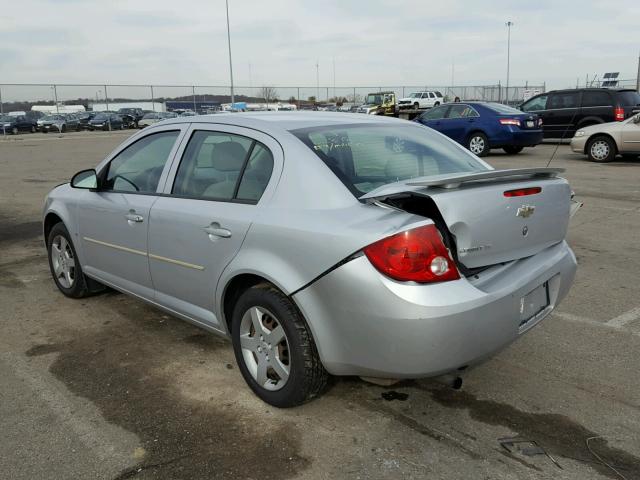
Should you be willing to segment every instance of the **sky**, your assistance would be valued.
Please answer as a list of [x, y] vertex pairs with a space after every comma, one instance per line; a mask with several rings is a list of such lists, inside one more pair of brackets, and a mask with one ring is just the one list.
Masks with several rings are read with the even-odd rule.
[[[316, 61], [321, 85], [332, 86], [335, 79], [336, 86], [452, 85], [466, 85], [506, 83], [507, 29], [504, 22], [512, 20], [510, 84], [546, 84], [547, 89], [570, 87], [607, 71], [620, 71], [623, 78], [635, 78], [640, 47], [637, 37], [640, 0], [599, 1], [583, 0], [522, 2], [499, 0], [437, 2], [420, 0], [229, 0], [234, 79], [237, 86], [316, 86]], [[224, 0], [101, 0], [4, 0], [0, 15], [0, 83], [111, 83], [228, 85], [229, 71]], [[12, 95], [9, 87], [3, 89], [5, 101]]]

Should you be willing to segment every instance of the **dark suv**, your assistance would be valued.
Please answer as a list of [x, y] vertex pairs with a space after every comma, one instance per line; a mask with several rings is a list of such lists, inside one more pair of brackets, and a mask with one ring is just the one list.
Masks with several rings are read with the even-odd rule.
[[560, 90], [547, 92], [533, 97], [522, 104], [519, 108], [525, 112], [536, 113], [543, 121], [544, 138], [571, 138], [578, 129], [591, 125], [608, 122], [622, 121], [630, 117], [636, 112], [640, 110], [640, 95], [634, 90], [594, 88]]

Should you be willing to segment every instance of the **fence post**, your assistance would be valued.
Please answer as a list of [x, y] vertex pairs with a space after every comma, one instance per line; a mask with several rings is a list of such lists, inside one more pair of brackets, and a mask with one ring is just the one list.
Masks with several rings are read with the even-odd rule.
[[329, 97], [329, 87], [326, 87], [326, 100], [328, 103]]
[[353, 87], [353, 102], [355, 105], [356, 101], [356, 87]]
[[150, 85], [151, 97], [152, 105], [152, 109], [154, 113], [155, 111], [155, 105], [154, 92], [153, 87], [154, 86]]
[[[105, 99], [106, 108], [107, 112], [109, 110], [108, 97], [107, 85], [104, 85]], [[108, 119], [109, 131], [113, 130], [112, 129], [111, 123], [111, 119], [110, 115], [108, 115]]]
[[196, 102], [195, 90], [195, 86], [192, 86], [193, 102], [194, 112], [197, 113]]
[[300, 108], [300, 87], [297, 87], [297, 105], [298, 111]]
[[0, 85], [0, 115], [4, 114], [3, 113], [3, 109], [2, 94], [2, 90]]
[[57, 95], [57, 87], [54, 83], [53, 87], [54, 93], [54, 98], [56, 109], [56, 113], [59, 114], [58, 100]]

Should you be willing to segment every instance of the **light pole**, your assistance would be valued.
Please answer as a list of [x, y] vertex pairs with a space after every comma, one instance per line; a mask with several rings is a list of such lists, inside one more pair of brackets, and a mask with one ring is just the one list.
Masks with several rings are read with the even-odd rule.
[[508, 90], [509, 86], [510, 64], [510, 35], [511, 27], [513, 26], [513, 22], [509, 21], [508, 21], [504, 24], [507, 26], [508, 30], [507, 54], [507, 74], [505, 92], [505, 103], [508, 104]]
[[317, 86], [316, 101], [316, 105], [319, 101], [319, 62], [317, 59], [316, 64], [316, 82]]
[[228, 0], [225, 0], [226, 6], [227, 33], [228, 39], [229, 62], [230, 70], [231, 97], [231, 108], [233, 111], [235, 101], [234, 98], [234, 88], [233, 79], [232, 60], [231, 47], [230, 38], [229, 15]]

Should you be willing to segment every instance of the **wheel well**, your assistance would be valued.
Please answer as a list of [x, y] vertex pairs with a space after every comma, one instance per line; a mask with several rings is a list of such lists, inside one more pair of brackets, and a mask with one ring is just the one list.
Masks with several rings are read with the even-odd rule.
[[479, 133], [483, 135], [488, 139], [488, 138], [487, 134], [483, 131], [479, 129], [477, 129], [470, 132], [469, 133], [467, 137], [467, 144], [471, 138], [474, 134]]
[[604, 133], [597, 133], [587, 138], [589, 139], [585, 142], [584, 153], [584, 154], [588, 154], [588, 150], [592, 142], [596, 139], [600, 137], [605, 137], [609, 139], [613, 144], [615, 149], [615, 153], [618, 154], [618, 148], [617, 144], [615, 140], [611, 135]]
[[223, 296], [223, 312], [228, 332], [231, 332], [231, 324], [234, 306], [239, 298], [245, 291], [254, 286], [261, 283], [270, 283], [268, 280], [258, 275], [250, 274], [242, 274], [233, 278], [226, 287]]
[[54, 213], [50, 213], [46, 215], [44, 222], [44, 239], [46, 244], [50, 232], [54, 225], [63, 221], [59, 216]]

